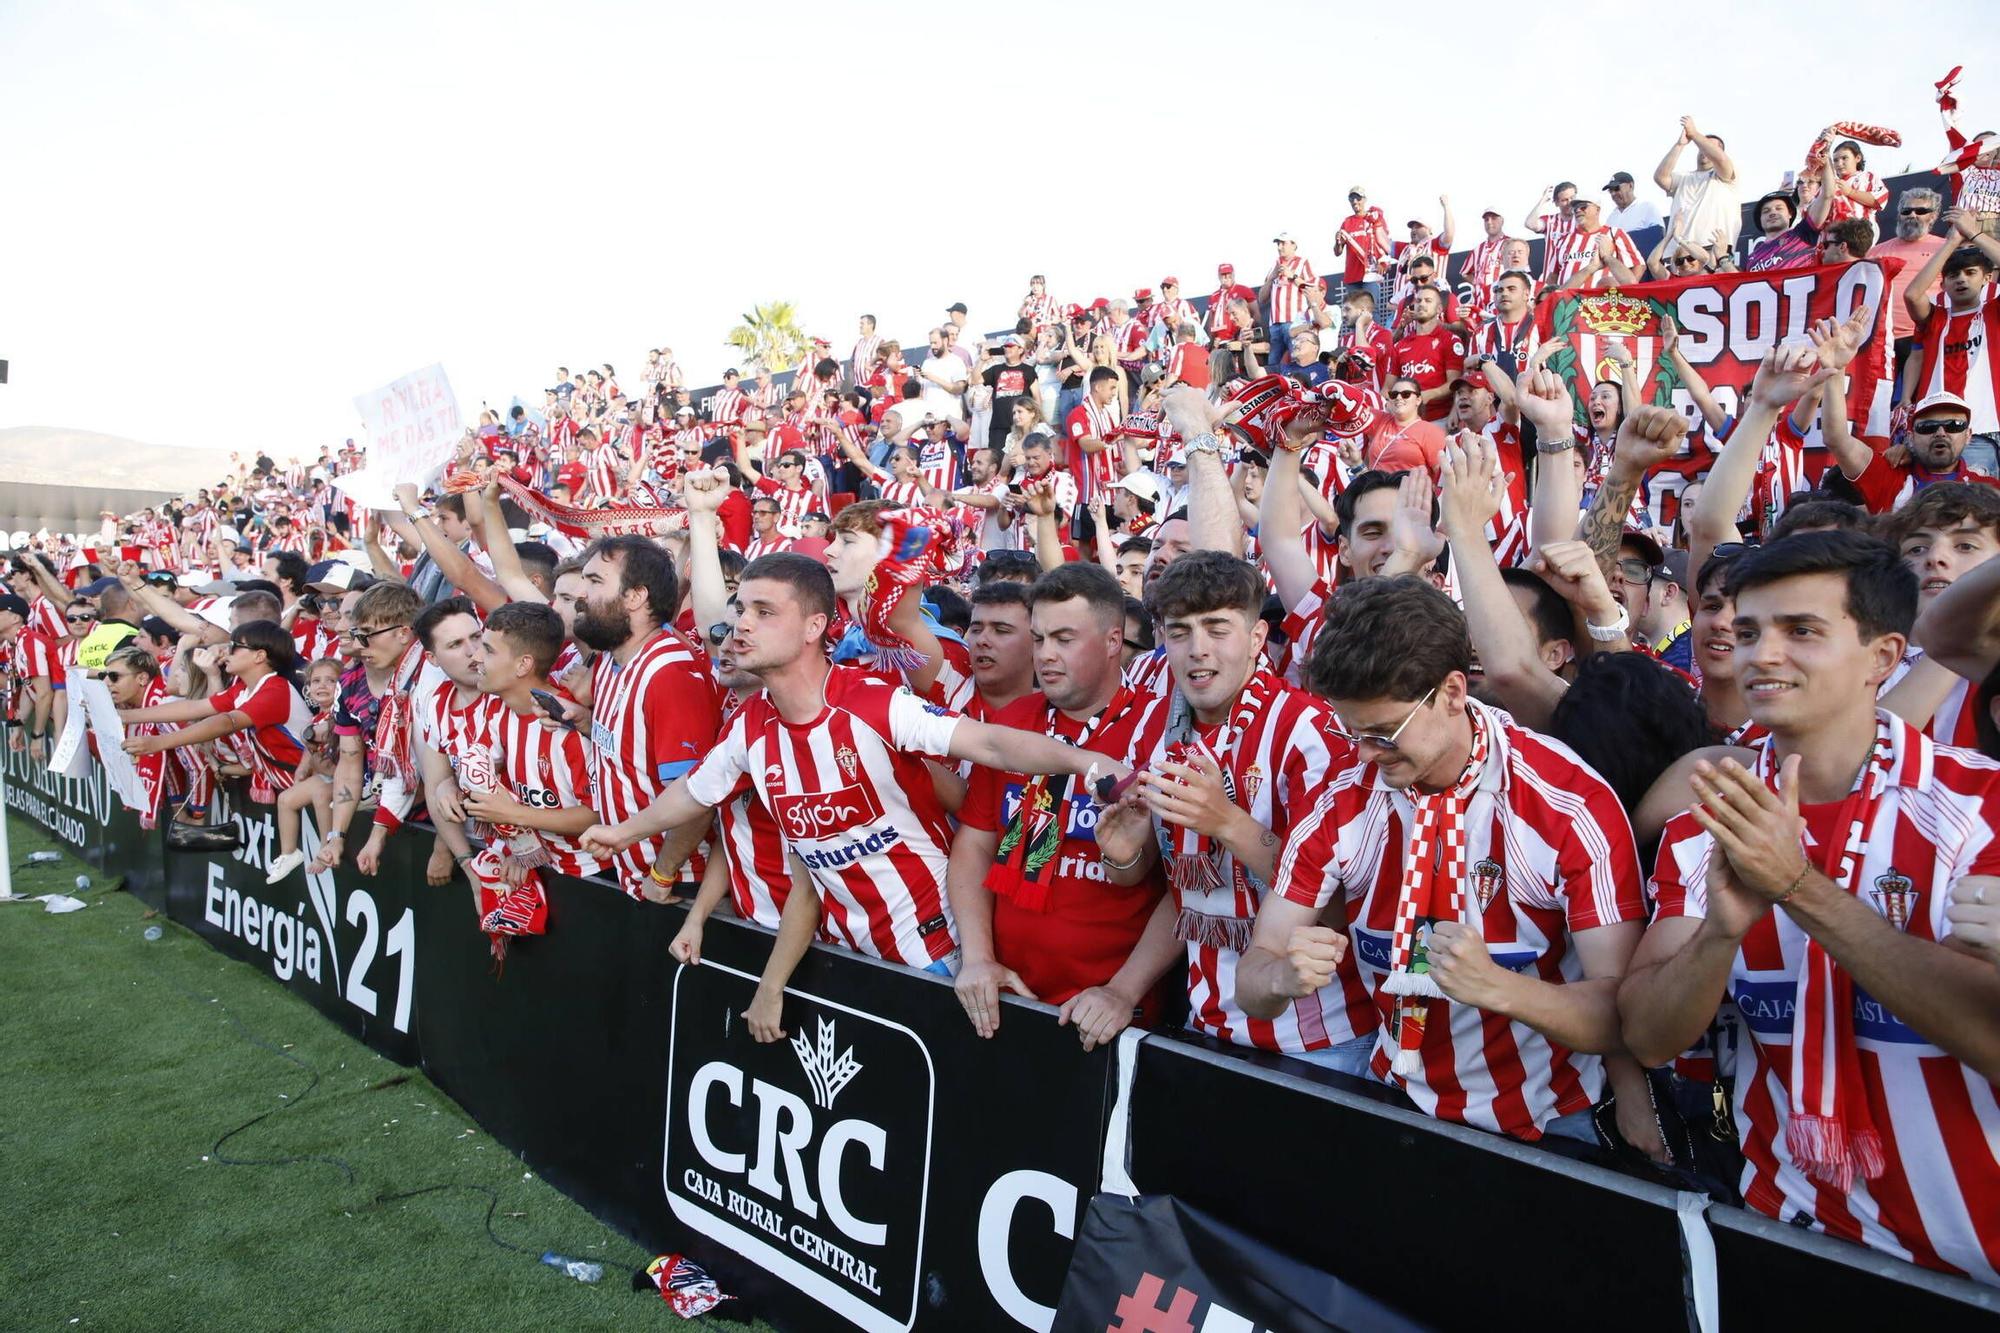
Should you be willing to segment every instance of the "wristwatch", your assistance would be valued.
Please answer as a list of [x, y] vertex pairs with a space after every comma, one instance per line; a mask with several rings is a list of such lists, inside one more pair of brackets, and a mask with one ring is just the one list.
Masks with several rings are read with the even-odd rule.
[[1545, 441], [1538, 436], [1536, 443], [1537, 454], [1552, 455], [1570, 451], [1578, 446], [1573, 433], [1566, 432], [1553, 441]]
[[1589, 635], [1594, 641], [1606, 643], [1616, 642], [1622, 638], [1627, 637], [1630, 623], [1629, 616], [1625, 608], [1621, 606], [1618, 610], [1618, 619], [1611, 624], [1602, 626], [1586, 621], [1585, 627]]
[[1222, 442], [1213, 432], [1205, 431], [1186, 440], [1185, 449], [1187, 453], [1207, 452], [1222, 458], [1224, 451]]

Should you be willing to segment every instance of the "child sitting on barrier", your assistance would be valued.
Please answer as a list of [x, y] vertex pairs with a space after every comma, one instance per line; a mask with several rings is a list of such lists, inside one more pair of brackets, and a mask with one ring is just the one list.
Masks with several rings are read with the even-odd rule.
[[315, 816], [315, 827], [322, 830], [330, 827], [332, 778], [338, 759], [338, 743], [333, 730], [333, 717], [343, 663], [329, 656], [314, 661], [307, 671], [305, 695], [315, 713], [303, 737], [303, 755], [293, 785], [278, 794], [277, 815], [280, 851], [268, 867], [267, 884], [277, 884], [303, 865], [306, 855], [300, 847], [301, 813], [310, 806]]

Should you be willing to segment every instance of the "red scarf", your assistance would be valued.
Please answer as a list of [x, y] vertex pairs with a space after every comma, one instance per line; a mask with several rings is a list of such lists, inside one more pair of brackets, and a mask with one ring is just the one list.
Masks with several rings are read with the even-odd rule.
[[1468, 701], [1467, 712], [1472, 728], [1471, 750], [1465, 768], [1451, 786], [1439, 792], [1410, 791], [1416, 813], [1406, 843], [1405, 865], [1394, 925], [1390, 971], [1382, 988], [1398, 998], [1394, 1035], [1397, 1045], [1390, 1072], [1406, 1078], [1422, 1071], [1420, 1049], [1430, 1008], [1447, 1000], [1430, 973], [1427, 956], [1428, 928], [1438, 920], [1463, 920], [1467, 808], [1483, 774], [1490, 749], [1488, 730], [1493, 724], [1482, 706]]
[[[1231, 769], [1232, 752], [1281, 687], [1282, 681], [1270, 671], [1256, 670], [1246, 684], [1229, 722], [1211, 747], [1196, 735], [1194, 714], [1184, 697], [1177, 692], [1166, 731], [1168, 761], [1187, 764], [1194, 753], [1206, 753], [1220, 769], [1227, 796], [1235, 803], [1239, 799]], [[1172, 830], [1173, 849], [1168, 859], [1169, 879], [1177, 893], [1206, 892], [1222, 886], [1221, 849], [1216, 840], [1189, 827]]]
[[413, 793], [419, 779], [414, 754], [414, 741], [412, 689], [423, 658], [421, 643], [414, 637], [392, 672], [389, 686], [378, 715], [373, 741], [376, 752], [385, 771], [399, 779]]
[[480, 928], [488, 936], [497, 971], [504, 962], [509, 936], [540, 935], [546, 933], [547, 901], [538, 873], [530, 871], [521, 887], [512, 887], [506, 883], [502, 871], [504, 858], [498, 844], [484, 847], [466, 866], [477, 890]]
[[909, 508], [881, 515], [881, 558], [865, 585], [860, 600], [860, 621], [868, 640], [878, 648], [878, 664], [895, 671], [916, 671], [924, 667], [928, 660], [913, 644], [889, 627], [889, 619], [904, 597], [940, 572], [948, 537], [948, 520], [934, 510]]
[[[1053, 887], [1045, 873], [1059, 861], [1058, 854], [1070, 822], [1072, 775], [1055, 775], [1052, 789], [1050, 775], [1033, 775], [1023, 788], [1018, 809], [996, 849], [996, 861], [984, 880], [987, 888], [1023, 910], [1040, 913], [1049, 911]], [[1131, 706], [1134, 696], [1130, 689], [1121, 686], [1104, 708], [1090, 718], [1076, 740], [1065, 742], [1086, 749], [1095, 733], [1105, 719], [1121, 717]], [[1043, 735], [1059, 740], [1060, 710], [1048, 704]]]
[[[1882, 1140], [1868, 1107], [1853, 1026], [1853, 981], [1816, 939], [1808, 937], [1799, 980], [1790, 1057], [1790, 1114], [1786, 1135], [1793, 1156], [1809, 1177], [1847, 1194], [1858, 1174], [1868, 1180], [1881, 1176], [1886, 1168]], [[1849, 895], [1857, 893], [1872, 829], [1887, 787], [1895, 750], [1889, 718], [1879, 713], [1873, 747], [1835, 821], [1836, 838], [1827, 842], [1818, 868]], [[1778, 761], [1768, 740], [1758, 760], [1758, 776], [1774, 787]]]
[[[510, 475], [501, 475], [498, 480], [503, 491], [526, 511], [568, 536], [581, 541], [590, 541], [602, 536], [634, 534], [649, 536], [663, 535], [667, 520], [682, 510], [656, 506], [631, 506], [597, 509], [564, 504], [524, 485]], [[481, 483], [475, 474], [454, 472], [445, 479], [444, 489], [449, 493], [477, 488]]]

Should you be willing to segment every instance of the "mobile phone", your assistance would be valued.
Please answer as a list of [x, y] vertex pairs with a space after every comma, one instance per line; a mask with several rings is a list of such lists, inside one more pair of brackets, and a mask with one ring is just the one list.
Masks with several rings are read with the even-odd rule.
[[1023, 493], [1023, 489], [1020, 483], [1010, 481], [1007, 486], [1008, 491], [1013, 494], [1018, 495]]
[[1140, 770], [1134, 768], [1123, 777], [1114, 779], [1108, 776], [1098, 781], [1097, 788], [1098, 803], [1107, 806], [1115, 804], [1124, 797], [1138, 778]]
[[559, 725], [572, 730], [576, 730], [576, 723], [568, 718], [563, 702], [555, 695], [546, 691], [530, 690], [531, 697], [549, 716], [552, 721]]

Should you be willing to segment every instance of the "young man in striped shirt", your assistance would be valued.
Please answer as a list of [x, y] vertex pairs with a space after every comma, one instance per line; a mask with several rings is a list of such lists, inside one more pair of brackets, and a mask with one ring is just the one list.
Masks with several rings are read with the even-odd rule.
[[760, 1042], [782, 1038], [782, 997], [786, 982], [823, 922], [835, 940], [860, 952], [948, 976], [955, 967], [957, 948], [943, 882], [951, 831], [925, 765], [927, 759], [964, 760], [1023, 773], [1069, 774], [1076, 778], [1123, 777], [1126, 766], [1052, 739], [965, 719], [941, 705], [926, 705], [908, 691], [829, 662], [825, 640], [837, 609], [833, 582], [825, 567], [795, 552], [766, 557], [745, 570], [736, 598], [743, 608], [731, 641], [738, 667], [762, 679], [764, 690], [745, 703], [699, 766], [615, 826], [596, 825], [584, 835], [583, 846], [603, 856], [696, 821], [750, 784], [775, 816], [788, 848], [810, 872], [815, 892], [789, 895], [773, 951], [746, 1019]]
[[1936, 745], [1876, 705], [1876, 689], [1900, 663], [1918, 604], [1918, 580], [1887, 545], [1854, 532], [1798, 532], [1736, 559], [1726, 578], [1734, 604], [1738, 679], [1754, 721], [1770, 730], [1752, 766], [1699, 764], [1692, 786], [1698, 803], [1666, 825], [1650, 889], [1657, 907], [1619, 994], [1625, 1041], [1641, 1061], [1665, 1061], [1697, 1039], [1726, 998], [1741, 1012], [1751, 1045], [1735, 1069], [1734, 1106], [1744, 1152], [1743, 1199], [1756, 1210], [1928, 1266], [2000, 1283], [2000, 1156], [2000, 973], [1952, 935], [1951, 905], [1985, 903], [2000, 892], [2000, 766], [1974, 753]]
[[[1427, 1114], [1532, 1141], [1550, 1132], [1595, 1143], [1590, 1114], [1604, 1083], [1604, 1057], [1624, 1055], [1616, 1003], [1617, 981], [1644, 928], [1637, 853], [1626, 814], [1608, 785], [1567, 749], [1471, 699], [1467, 676], [1472, 656], [1465, 618], [1449, 597], [1418, 578], [1368, 579], [1336, 593], [1309, 665], [1308, 680], [1334, 711], [1337, 733], [1354, 746], [1290, 838], [1239, 976], [1239, 994], [1250, 1013], [1265, 1012], [1320, 992], [1350, 959], [1357, 960], [1380, 1017], [1380, 1036], [1367, 1069], [1372, 1077], [1399, 1087]], [[1633, 1067], [1637, 1105], [1651, 1108]]]

